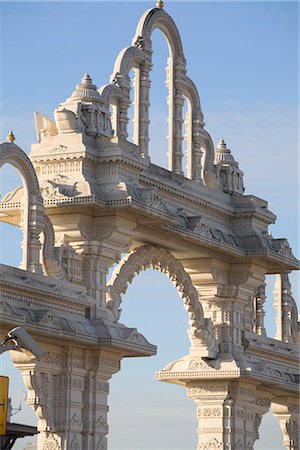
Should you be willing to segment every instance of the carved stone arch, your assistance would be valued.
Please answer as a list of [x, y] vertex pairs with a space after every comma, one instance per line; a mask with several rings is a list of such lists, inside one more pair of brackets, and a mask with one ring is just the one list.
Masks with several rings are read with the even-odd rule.
[[190, 277], [182, 265], [170, 252], [163, 248], [150, 245], [146, 245], [136, 249], [124, 257], [113, 273], [111, 278], [108, 283], [107, 307], [113, 312], [116, 321], [120, 319], [122, 297], [126, 292], [128, 286], [137, 275], [142, 271], [151, 268], [166, 274], [177, 289], [180, 296], [183, 300], [184, 306], [188, 313], [190, 330], [189, 333], [192, 344], [199, 349], [199, 356], [216, 357], [217, 351], [217, 346], [216, 341], [213, 335], [213, 327], [210, 319], [205, 319], [201, 303], [200, 303], [197, 291], [193, 285]]
[[218, 184], [217, 173], [216, 168], [214, 164], [214, 145], [212, 139], [210, 135], [204, 128], [201, 132], [202, 147], [202, 151], [204, 154], [203, 175], [204, 183], [209, 187], [213, 189], [218, 189]]
[[175, 23], [168, 13], [162, 9], [158, 8], [147, 10], [141, 18], [137, 26], [135, 35], [133, 39], [133, 43], [138, 41], [139, 37], [142, 39], [142, 42], [146, 42], [151, 40], [151, 35], [154, 29], [158, 28], [165, 36], [174, 56], [183, 56], [183, 48], [181, 38], [177, 27]]
[[114, 83], [112, 84], [107, 84], [103, 86], [99, 89], [99, 93], [103, 98], [108, 109], [110, 109], [111, 115], [111, 122], [114, 136], [118, 135], [118, 107], [119, 103], [121, 103], [123, 98], [122, 93], [122, 89]]
[[114, 100], [118, 101], [122, 99], [122, 93], [121, 88], [117, 86], [114, 84], [107, 84], [103, 86], [99, 89], [100, 96], [101, 95], [104, 99], [105, 102], [108, 106]]
[[113, 73], [110, 78], [110, 82], [113, 83], [115, 79], [119, 77], [120, 75], [127, 76], [132, 68], [137, 66], [145, 61], [145, 55], [143, 51], [135, 46], [133, 46], [122, 49], [116, 59], [114, 67]]
[[190, 101], [192, 105], [193, 112], [193, 116], [198, 115], [200, 115], [203, 121], [203, 116], [201, 107], [201, 103], [199, 93], [197, 88], [194, 82], [186, 75], [185, 76], [183, 82], [183, 94], [190, 99]]
[[28, 194], [36, 196], [36, 199], [42, 203], [41, 197], [39, 189], [39, 184], [35, 170], [29, 158], [25, 152], [21, 148], [16, 145], [12, 143], [2, 143], [0, 146], [0, 167], [6, 163], [14, 166], [19, 172], [22, 177], [26, 183]]
[[202, 166], [202, 155], [200, 133], [203, 129], [203, 115], [201, 107], [200, 97], [196, 86], [190, 78], [185, 74], [182, 78], [181, 83], [180, 83], [183, 96], [186, 98], [188, 108], [185, 119], [186, 126], [185, 137], [187, 148], [187, 177], [204, 184]]
[[35, 273], [42, 273], [42, 267], [39, 260], [39, 254], [41, 246], [39, 236], [43, 228], [44, 210], [43, 202], [36, 173], [34, 168], [29, 158], [21, 148], [12, 143], [4, 143], [0, 145], [0, 167], [6, 163], [11, 165], [16, 168], [20, 175], [24, 186], [25, 203], [24, 207], [23, 244], [23, 255], [22, 268]]

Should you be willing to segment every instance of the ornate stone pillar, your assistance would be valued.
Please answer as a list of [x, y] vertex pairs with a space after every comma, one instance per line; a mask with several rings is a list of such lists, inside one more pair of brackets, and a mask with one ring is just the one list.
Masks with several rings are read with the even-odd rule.
[[22, 249], [22, 261], [19, 267], [24, 270], [28, 270], [34, 273], [41, 274], [43, 273], [42, 266], [40, 262], [40, 256], [41, 244], [39, 236], [43, 230], [44, 209], [42, 199], [41, 197], [35, 198], [38, 196], [32, 196], [29, 202], [25, 197], [21, 210], [21, 214], [20, 229], [22, 230], [23, 236], [21, 245]]
[[96, 130], [97, 132], [96, 123], [96, 113], [97, 113], [94, 105], [87, 105], [86, 107], [87, 113], [86, 117], [87, 117], [86, 129], [86, 133], [92, 136], [96, 136]]
[[271, 394], [266, 392], [256, 390], [255, 386], [241, 380], [234, 381], [224, 380], [216, 380], [206, 381], [194, 381], [188, 384], [188, 397], [194, 400], [197, 407], [198, 429], [198, 443], [197, 450], [223, 449], [230, 450], [253, 450], [255, 441], [259, 437], [258, 430], [262, 417], [269, 409], [271, 401]]
[[129, 121], [128, 114], [128, 109], [131, 103], [130, 98], [130, 80], [129, 76], [118, 76], [118, 83], [122, 90], [122, 100], [119, 101], [117, 109], [117, 135], [120, 139], [127, 140], [128, 136], [128, 132], [127, 129]]
[[176, 86], [174, 96], [174, 115], [173, 144], [172, 167], [172, 171], [177, 174], [183, 175], [182, 164], [182, 148], [183, 134], [182, 130], [183, 120], [183, 111], [182, 113], [184, 102], [184, 98], [181, 91], [179, 87]]
[[110, 266], [105, 259], [99, 256], [99, 245], [95, 245], [87, 244], [84, 253], [82, 253], [83, 263], [83, 282], [87, 289], [87, 294], [96, 300], [96, 311], [105, 309], [106, 282], [106, 275], [108, 271], [108, 267]]
[[149, 78], [149, 73], [151, 69], [152, 65], [151, 63], [146, 63], [140, 68], [139, 89], [139, 103], [138, 107], [139, 115], [138, 143], [141, 156], [146, 157], [148, 156], [149, 132], [149, 122], [150, 124], [149, 115], [149, 108], [150, 104], [149, 97], [151, 82]]
[[273, 413], [278, 420], [283, 434], [283, 444], [287, 450], [300, 450], [300, 423], [299, 404], [295, 398], [291, 399], [288, 397], [276, 397], [272, 404], [272, 409]]
[[183, 68], [181, 63], [174, 67], [174, 63], [173, 56], [169, 56], [166, 71], [166, 85], [168, 89], [168, 106], [169, 110], [168, 119], [168, 166], [169, 170], [176, 174], [183, 175], [182, 166], [182, 144], [183, 138], [182, 127], [183, 121], [182, 112], [184, 101], [180, 84], [180, 70]]
[[200, 183], [203, 184], [202, 175], [202, 163], [201, 165], [202, 157], [202, 152], [201, 148], [202, 144], [202, 139], [200, 134], [200, 130], [202, 122], [201, 116], [193, 118], [192, 124], [192, 140], [191, 175], [191, 179]]
[[43, 230], [43, 226], [44, 210], [42, 197], [34, 198], [29, 207], [28, 228], [28, 270], [34, 273], [42, 274], [42, 266], [40, 262], [40, 256], [41, 244], [39, 236]]
[[193, 283], [199, 295], [199, 301], [202, 303], [205, 317], [211, 318], [216, 330], [216, 334], [219, 342], [219, 350], [221, 355], [229, 355], [238, 360], [243, 358], [244, 352], [243, 336], [245, 331], [252, 332], [253, 330], [254, 317], [253, 298], [264, 279], [264, 275], [259, 272], [259, 268], [255, 268], [248, 264], [240, 265], [238, 268], [217, 260], [210, 259], [192, 262], [190, 261], [182, 262], [184, 266], [190, 274]]
[[22, 373], [25, 385], [28, 389], [27, 403], [33, 406], [38, 418], [38, 441], [37, 446], [38, 450], [106, 450], [108, 429], [107, 420], [109, 385], [108, 381], [114, 373], [119, 372], [121, 354], [104, 349], [88, 349], [70, 345], [62, 347], [44, 344], [47, 350], [40, 361], [32, 361], [23, 353], [11, 351], [14, 364]]
[[287, 272], [281, 274], [277, 274], [276, 277], [274, 292], [274, 308], [276, 312], [276, 339], [281, 340], [284, 342], [288, 343], [293, 341], [292, 330], [292, 315], [293, 311], [294, 303], [291, 292], [291, 285], [289, 281]]
[[114, 216], [110, 216], [105, 219], [101, 218], [96, 218], [87, 222], [85, 216], [79, 215], [68, 217], [64, 217], [51, 216], [54, 228], [59, 238], [59, 234], [68, 236], [69, 243], [76, 253], [76, 254], [82, 261], [82, 283], [86, 287], [88, 295], [95, 299], [95, 303], [91, 311], [87, 311], [87, 317], [91, 319], [106, 317], [108, 313], [106, 306], [106, 277], [109, 267], [119, 260], [121, 253], [125, 251], [130, 242], [133, 231], [136, 226], [135, 222], [126, 218]]
[[264, 305], [266, 297], [265, 294], [265, 288], [266, 284], [264, 282], [259, 288], [257, 293], [254, 299], [255, 321], [254, 326], [254, 332], [259, 335], [266, 335], [266, 331], [264, 325], [264, 319], [265, 313], [263, 305]]

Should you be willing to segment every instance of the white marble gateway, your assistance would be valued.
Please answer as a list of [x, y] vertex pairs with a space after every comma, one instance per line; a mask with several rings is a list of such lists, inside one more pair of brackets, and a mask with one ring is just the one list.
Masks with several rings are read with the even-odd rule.
[[[14, 351], [11, 355], [15, 366], [21, 371], [28, 390], [27, 402], [33, 407], [38, 418], [38, 450], [106, 450], [108, 429], [107, 416], [110, 377], [120, 370], [120, 362], [124, 357], [154, 355], [157, 348], [136, 330], [119, 323], [121, 302], [128, 285], [138, 273], [148, 268], [163, 272], [175, 285], [188, 313], [190, 345], [189, 354], [171, 363], [156, 374], [158, 380], [183, 386], [197, 406], [199, 450], [252, 450], [257, 437], [262, 417], [271, 407], [282, 428], [286, 449], [299, 450], [298, 417], [298, 360], [299, 328], [296, 304], [292, 296], [288, 273], [300, 267], [286, 239], [273, 239], [267, 227], [276, 221], [265, 200], [244, 194], [243, 173], [223, 139], [215, 149], [210, 134], [205, 129], [198, 91], [192, 80], [188, 77], [180, 34], [173, 20], [158, 1], [158, 6], [145, 12], [138, 24], [131, 46], [121, 51], [117, 58], [109, 83], [98, 90], [89, 75], [85, 74], [70, 96], [57, 107], [54, 113], [55, 121], [41, 114], [35, 116], [38, 143], [33, 145], [29, 158], [14, 142], [13, 133], [0, 147], [0, 164], [10, 163], [20, 172], [25, 185], [5, 196], [0, 204], [1, 220], [20, 227], [23, 232], [23, 260], [19, 269], [1, 265], [0, 270], [1, 297], [0, 322], [2, 335], [16, 325], [24, 326], [46, 351], [36, 360], [27, 353]], [[163, 32], [169, 45], [167, 76], [169, 119], [168, 170], [153, 165], [148, 151], [149, 135], [149, 76], [152, 66], [151, 33], [157, 28]], [[266, 337], [264, 323], [265, 278], [266, 274], [277, 274], [275, 300], [277, 333], [276, 340]], [[134, 68], [134, 142], [129, 142], [127, 130], [130, 101], [130, 84], [129, 71]], [[182, 174], [182, 143], [185, 138], [187, 142], [187, 177]], [[110, 280], [106, 280], [109, 267], [119, 262]], [[187, 116], [183, 118], [184, 98], [187, 102]], [[182, 132], [184, 119], [186, 126], [185, 137]]]

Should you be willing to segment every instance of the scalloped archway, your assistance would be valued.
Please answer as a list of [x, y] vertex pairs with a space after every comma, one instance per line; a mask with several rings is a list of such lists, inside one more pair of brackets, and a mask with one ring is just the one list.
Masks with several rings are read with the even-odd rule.
[[121, 312], [120, 306], [122, 302], [122, 297], [126, 292], [128, 286], [132, 281], [140, 272], [149, 268], [165, 273], [173, 283], [183, 301], [185, 309], [188, 313], [190, 330], [189, 331], [191, 342], [201, 350], [201, 356], [211, 357], [215, 357], [217, 353], [217, 348], [215, 339], [213, 335], [213, 328], [210, 319], [204, 318], [202, 306], [199, 300], [197, 291], [193, 285], [189, 276], [180, 262], [168, 251], [164, 248], [150, 245], [145, 245], [134, 250], [123, 258], [113, 273], [111, 278], [108, 283], [107, 307], [113, 312], [116, 321], [119, 320]]

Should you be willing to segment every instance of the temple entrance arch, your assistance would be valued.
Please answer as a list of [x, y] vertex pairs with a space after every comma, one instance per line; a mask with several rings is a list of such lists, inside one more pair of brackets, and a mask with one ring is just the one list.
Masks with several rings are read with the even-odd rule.
[[211, 319], [205, 319], [204, 316], [202, 306], [199, 300], [197, 291], [193, 285], [190, 277], [180, 262], [168, 251], [161, 247], [150, 245], [145, 245], [138, 248], [125, 256], [121, 261], [113, 273], [111, 278], [108, 283], [107, 307], [113, 312], [116, 321], [120, 319], [122, 297], [126, 292], [128, 286], [136, 275], [148, 268], [161, 271], [167, 275], [177, 289], [179, 294], [182, 299], [189, 318], [189, 334], [192, 346], [196, 347], [199, 352], [199, 356], [215, 357], [218, 352], [216, 341], [213, 334]]

